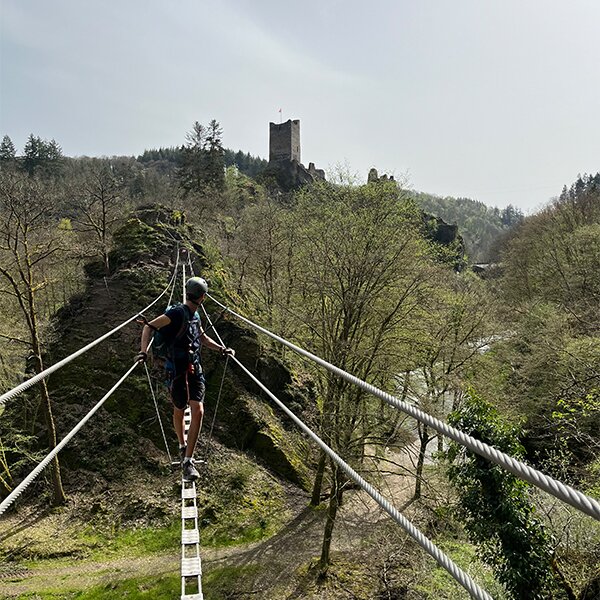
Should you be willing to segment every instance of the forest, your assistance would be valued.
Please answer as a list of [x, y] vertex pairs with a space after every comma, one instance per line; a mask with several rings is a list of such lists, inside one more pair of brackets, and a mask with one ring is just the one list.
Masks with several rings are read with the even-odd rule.
[[[144, 253], [158, 234], [140, 214], [163, 214], [167, 230], [196, 253], [214, 289], [245, 316], [346, 371], [597, 499], [600, 493], [600, 173], [579, 176], [536, 214], [526, 216], [512, 205], [500, 210], [469, 199], [442, 198], [412, 191], [389, 179], [357, 184], [342, 172], [287, 192], [261, 174], [267, 162], [243, 152], [224, 149], [222, 126], [213, 119], [207, 126], [196, 122], [179, 148], [148, 149], [139, 157], [64, 157], [59, 143], [31, 135], [21, 153], [6, 135], [0, 145], [0, 309], [5, 326], [0, 334], [0, 380], [3, 392], [45, 368], [59, 353], [56, 342], [65, 338], [65, 315], [85, 299], [92, 279], [98, 293], [116, 294], [125, 272], [140, 289], [153, 288], [127, 261], [126, 252]], [[392, 475], [404, 481], [403, 510], [456, 560], [473, 566], [476, 578], [496, 599], [592, 600], [600, 596], [600, 524], [475, 455], [381, 401], [306, 362], [274, 343], [263, 339], [256, 346], [288, 374], [290, 397], [319, 436], [363, 477], [385, 489]], [[308, 446], [283, 418], [275, 427], [286, 433], [301, 464], [290, 477], [256, 447], [246, 453], [232, 441], [239, 412], [220, 413], [215, 434], [221, 453], [239, 451], [245, 475], [232, 471], [220, 490], [247, 522], [232, 534], [233, 517], [215, 499], [204, 517], [222, 546], [261, 541], [286, 530], [281, 487], [291, 486], [319, 522], [319, 533], [309, 558], [285, 581], [266, 582], [246, 566], [220, 570], [208, 584], [214, 598], [267, 598], [467, 598], [466, 593], [431, 567], [402, 533], [376, 522], [378, 539], [367, 535], [348, 549], [335, 544], [357, 492], [351, 480], [326, 455]], [[4, 498], [58, 439], [70, 412], [81, 413], [74, 380], [62, 381], [60, 373], [0, 408], [0, 499]], [[68, 456], [54, 461], [39, 484], [19, 501], [16, 516], [29, 504], [60, 511], [102, 476], [103, 493], [110, 494], [112, 474]], [[116, 539], [116, 530], [168, 528], [168, 514], [136, 523], [114, 508], [88, 516], [109, 540]], [[457, 270], [457, 246], [441, 243], [430, 236], [421, 211], [457, 224], [466, 249]], [[0, 566], [35, 560], [44, 552], [27, 550], [32, 540], [16, 542], [0, 533]], [[255, 461], [270, 490], [249, 502]], [[470, 265], [494, 262], [495, 270], [482, 279]], [[230, 345], [250, 343], [242, 330], [232, 330]], [[122, 463], [138, 472], [147, 466], [133, 456]], [[266, 423], [272, 413], [248, 401]], [[91, 365], [90, 383], [107, 374]], [[111, 303], [97, 307], [110, 324]], [[122, 361], [133, 360], [136, 346], [132, 341]], [[153, 269], [159, 257], [148, 251], [148, 264]], [[69, 343], [85, 342], [84, 328]], [[113, 373], [122, 366], [113, 350]], [[114, 444], [128, 445], [116, 434]]]

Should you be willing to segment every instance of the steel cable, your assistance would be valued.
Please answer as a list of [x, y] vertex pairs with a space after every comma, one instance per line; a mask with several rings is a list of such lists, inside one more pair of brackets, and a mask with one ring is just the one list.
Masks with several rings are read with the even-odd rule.
[[[221, 379], [219, 390], [208, 436], [207, 445], [205, 456], [205, 460], [208, 461], [211, 446], [212, 436], [217, 414], [221, 397], [226, 374], [230, 356], [226, 354], [226, 358]], [[214, 332], [219, 342], [224, 346], [225, 346], [222, 339], [217, 331], [214, 327], [208, 314], [204, 306], [202, 304], [202, 310], [211, 328]]]
[[231, 358], [296, 424], [300, 428], [354, 481], [377, 502], [380, 507], [386, 512], [427, 552], [459, 583], [467, 590], [472, 597], [481, 600], [494, 600], [489, 594], [475, 583], [471, 577], [463, 571], [404, 516], [370, 484], [363, 478], [326, 444], [248, 370], [235, 356]]
[[133, 371], [140, 362], [135, 362], [117, 382], [79, 422], [65, 437], [11, 493], [0, 505], [0, 517], [7, 509], [18, 497], [33, 481], [39, 474], [60, 451], [72, 438], [90, 419], [113, 393]]
[[169, 298], [167, 306], [170, 306], [171, 304], [175, 289], [175, 285], [177, 270], [179, 263], [180, 255], [179, 242], [177, 242], [177, 246], [176, 247], [177, 251], [176, 264], [175, 263], [174, 273], [175, 277], [173, 281], [173, 284]]
[[[148, 364], [144, 363], [145, 370], [154, 404], [163, 438], [165, 445], [166, 451], [168, 455], [170, 464], [173, 462], [171, 454], [169, 448], [161, 416], [160, 415], [159, 408], [155, 393], [153, 388], [149, 370], [147, 365]], [[153, 340], [150, 341], [149, 347], [152, 342]]]
[[[422, 411], [414, 406], [393, 396], [331, 364], [315, 355], [282, 338], [228, 308], [228, 310], [239, 319], [303, 356], [313, 361], [346, 380], [358, 386], [419, 421], [431, 427], [437, 431], [483, 457], [499, 465], [520, 478], [525, 480], [584, 513], [600, 521], [600, 503], [594, 499], [518, 460]], [[221, 307], [227, 307], [209, 295], [212, 300]]]
[[[95, 413], [131, 373], [139, 363], [137, 360], [125, 374], [78, 424], [65, 437], [11, 493], [0, 505], [0, 517], [7, 509], [20, 495], [49, 463]], [[89, 345], [37, 375], [39, 380], [66, 364], [113, 333], [119, 330], [139, 315], [135, 316]], [[175, 269], [167, 287], [143, 312], [155, 304], [167, 291], [174, 283], [179, 262], [179, 250], [178, 250]], [[158, 409], [152, 388], [147, 366], [145, 365], [148, 379], [158, 414]], [[24, 383], [29, 385], [21, 389], [25, 389], [36, 382], [33, 378]], [[148, 350], [152, 346], [153, 338], [148, 345]], [[16, 387], [13, 392], [23, 391]], [[161, 427], [165, 441], [164, 432], [161, 421]]]

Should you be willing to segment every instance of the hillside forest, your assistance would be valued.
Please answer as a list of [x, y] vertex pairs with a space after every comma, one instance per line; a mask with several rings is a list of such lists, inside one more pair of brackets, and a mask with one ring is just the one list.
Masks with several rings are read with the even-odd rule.
[[[223, 128], [214, 120], [206, 125], [195, 123], [179, 148], [150, 149], [137, 157], [65, 157], [58, 143], [31, 135], [21, 153], [6, 135], [0, 145], [0, 311], [5, 325], [0, 333], [0, 380], [3, 393], [136, 312], [164, 288], [173, 269], [173, 243], [186, 247], [218, 298], [248, 318], [352, 374], [597, 499], [600, 488], [600, 173], [580, 176], [537, 213], [526, 217], [512, 205], [501, 210], [467, 199], [442, 198], [414, 192], [388, 178], [359, 184], [340, 173], [288, 191], [263, 174], [266, 160], [223, 148]], [[403, 481], [402, 511], [497, 599], [591, 600], [600, 597], [600, 524], [461, 447], [362, 390], [335, 377], [278, 344], [249, 331], [228, 314], [217, 328], [250, 369], [256, 368], [334, 451], [382, 492]], [[206, 598], [372, 598], [385, 599], [468, 598], [468, 594], [435, 566], [401, 530], [382, 517], [370, 522], [355, 501], [359, 492], [342, 470], [314, 447], [260, 393], [229, 368], [221, 408], [213, 406], [224, 366], [207, 356], [207, 417], [214, 418], [214, 458], [203, 477], [203, 545], [218, 549], [288, 539], [290, 547], [307, 548], [291, 571], [267, 557], [277, 577], [261, 561], [207, 565]], [[177, 531], [177, 500], [148, 395], [141, 374], [105, 412], [99, 429], [90, 425], [11, 509], [5, 532], [0, 521], [0, 573], [22, 564], [35, 573], [35, 560], [92, 560], [95, 547], [127, 548], [122, 540]], [[137, 350], [139, 329], [132, 328], [70, 374], [61, 372], [0, 407], [0, 499], [4, 498], [92, 405], [92, 399], [131, 364]], [[36, 536], [33, 512], [45, 523], [61, 522], [71, 538], [59, 554]], [[124, 598], [127, 582], [114, 579], [97, 596], [36, 589], [36, 598]], [[433, 236], [423, 212], [458, 225], [459, 239], [447, 244]], [[180, 585], [175, 575], [161, 592], [149, 578], [135, 587], [166, 598]], [[293, 525], [310, 514], [318, 534], [310, 544]], [[160, 550], [178, 552], [178, 540], [165, 534]], [[361, 534], [343, 546], [353, 519], [359, 521]], [[472, 263], [495, 263], [482, 277], [471, 269]], [[135, 490], [123, 493], [125, 477], [137, 482]], [[168, 402], [161, 409], [170, 428]]]

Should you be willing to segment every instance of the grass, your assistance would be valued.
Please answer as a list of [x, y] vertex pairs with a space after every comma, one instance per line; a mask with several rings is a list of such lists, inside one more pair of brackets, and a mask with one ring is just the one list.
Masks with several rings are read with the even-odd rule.
[[[438, 538], [435, 545], [453, 560], [455, 564], [471, 577], [477, 584], [489, 593], [497, 600], [504, 600], [508, 597], [502, 585], [495, 579], [491, 570], [478, 559], [476, 547], [467, 542], [463, 542], [453, 539], [445, 539]], [[426, 597], [451, 600], [466, 599], [470, 597], [467, 591], [441, 566], [437, 565], [429, 571], [428, 577], [421, 581], [417, 589], [426, 594]]]
[[[118, 532], [114, 537], [105, 538], [100, 544], [101, 548], [94, 552], [93, 558], [107, 557], [107, 554], [116, 555], [141, 556], [145, 555], [178, 550], [180, 546], [181, 528], [181, 522], [179, 517], [168, 526], [160, 528], [144, 528], [123, 530]], [[104, 536], [99, 535], [100, 539]]]
[[238, 457], [233, 460], [226, 459], [221, 461], [221, 472], [219, 477], [215, 477], [199, 494], [199, 513], [202, 545], [217, 548], [253, 542], [269, 537], [277, 532], [283, 525], [289, 515], [285, 505], [285, 493], [281, 485], [263, 470], [258, 468], [245, 458]]
[[53, 546], [48, 549], [48, 555], [41, 551], [23, 562], [32, 569], [50, 564], [63, 566], [83, 561], [102, 561], [124, 557], [136, 557], [178, 551], [180, 544], [180, 521], [177, 517], [168, 527], [127, 529], [119, 530], [113, 533], [104, 532], [90, 527], [79, 533], [71, 532], [74, 536], [69, 540], [56, 539], [56, 545], [64, 545], [66, 554], [62, 556], [56, 554]]
[[61, 592], [49, 591], [22, 595], [18, 600], [120, 600], [124, 598], [131, 600], [171, 600], [180, 596], [181, 580], [176, 574], [169, 576], [153, 576], [130, 579], [93, 587], [86, 590], [75, 592]]
[[224, 567], [210, 571], [203, 576], [203, 591], [206, 597], [212, 600], [225, 600], [236, 597], [243, 597], [244, 588], [251, 587], [253, 578], [264, 568], [258, 565], [246, 565], [235, 567]]
[[[11, 538], [11, 545], [2, 547], [2, 553], [17, 564], [30, 570], [29, 583], [22, 590], [35, 590], [19, 597], [29, 600], [58, 600], [111, 598], [174, 598], [179, 596], [181, 583], [176, 567], [171, 570], [171, 563], [177, 563], [180, 550], [181, 522], [178, 514], [152, 527], [122, 523], [119, 513], [93, 515], [85, 522], [72, 518], [77, 511], [69, 512], [65, 509], [52, 514], [45, 520]], [[219, 458], [218, 468], [198, 490], [198, 502], [202, 546], [215, 548], [246, 544], [267, 538], [279, 531], [289, 516], [284, 487], [267, 472], [245, 457], [225, 454]], [[240, 568], [229, 567], [207, 571], [202, 580], [208, 598], [216, 600], [229, 598], [236, 589], [251, 589], [256, 584], [253, 575], [263, 567], [248, 565]], [[130, 560], [139, 560], [141, 570], [122, 572]], [[152, 571], [146, 570], [147, 560], [152, 562]], [[170, 566], [161, 571], [164, 560]], [[95, 574], [88, 580], [85, 573]]]
[[[15, 556], [26, 561], [29, 568], [46, 565], [52, 560], [53, 564], [68, 565], [75, 560], [100, 561], [130, 556], [134, 557], [178, 551], [180, 546], [181, 528], [180, 518], [176, 515], [167, 526], [127, 528], [89, 525], [82, 530], [69, 527], [63, 528], [59, 536], [46, 534]], [[204, 510], [208, 507], [209, 518], [201, 524], [202, 545], [214, 548], [225, 547], [257, 541], [270, 536], [277, 532], [287, 516], [281, 491], [277, 485], [274, 489], [257, 489], [253, 482], [257, 473], [243, 464], [230, 475], [233, 490], [222, 489], [210, 497], [204, 497]], [[204, 518], [200, 505], [200, 519]]]
[[[50, 591], [22, 595], [18, 600], [119, 600], [123, 599], [132, 600], [171, 600], [179, 597], [181, 589], [181, 578], [177, 575], [168, 575], [164, 576], [152, 576], [123, 580], [93, 587], [86, 590], [74, 592], [66, 592]], [[262, 568], [253, 564], [240, 567], [225, 567], [213, 570], [203, 576], [203, 591], [207, 598], [214, 600], [225, 600], [239, 589], [251, 584], [251, 580]]]

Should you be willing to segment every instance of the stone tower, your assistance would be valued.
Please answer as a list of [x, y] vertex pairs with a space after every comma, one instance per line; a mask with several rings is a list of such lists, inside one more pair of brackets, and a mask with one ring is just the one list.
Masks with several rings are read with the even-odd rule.
[[280, 160], [294, 160], [301, 164], [300, 143], [300, 122], [297, 118], [296, 120], [289, 120], [283, 123], [278, 124], [270, 122], [269, 162], [276, 162]]

